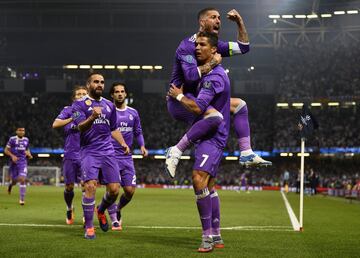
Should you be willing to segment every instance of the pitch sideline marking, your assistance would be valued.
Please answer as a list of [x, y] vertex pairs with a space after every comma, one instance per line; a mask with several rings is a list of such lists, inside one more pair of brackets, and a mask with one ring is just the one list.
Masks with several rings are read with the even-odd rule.
[[[224, 227], [220, 229], [222, 230], [249, 231], [293, 231], [287, 226], [235, 226], [233, 227]], [[75, 226], [80, 226], [82, 225], [77, 225], [71, 226], [67, 225], [45, 224], [22, 224], [4, 223], [0, 223], [0, 226], [7, 226], [12, 227], [10, 226], [25, 227], [49, 227], [72, 228]], [[194, 230], [198, 230], [202, 228], [200, 227], [187, 227], [165, 226], [129, 226], [131, 225], [125, 227], [129, 228], [133, 228], [152, 229], [177, 229]]]
[[298, 222], [297, 218], [292, 209], [286, 197], [286, 196], [283, 191], [280, 191], [282, 196], [288, 213], [291, 221], [292, 225], [294, 231], [300, 231], [300, 223]]

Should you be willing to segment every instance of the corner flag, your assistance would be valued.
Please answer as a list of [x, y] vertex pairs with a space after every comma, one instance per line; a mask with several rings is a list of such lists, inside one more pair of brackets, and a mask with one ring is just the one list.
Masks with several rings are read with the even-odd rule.
[[319, 127], [318, 123], [315, 118], [310, 111], [307, 104], [305, 102], [302, 108], [302, 112], [300, 115], [300, 117], [298, 125], [300, 130], [300, 134], [301, 138], [305, 138], [311, 135], [312, 135], [313, 131]]

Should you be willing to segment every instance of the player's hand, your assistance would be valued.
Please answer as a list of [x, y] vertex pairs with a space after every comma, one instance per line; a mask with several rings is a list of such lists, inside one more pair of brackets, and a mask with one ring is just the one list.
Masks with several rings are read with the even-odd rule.
[[183, 85], [179, 88], [177, 87], [173, 84], [171, 84], [171, 86], [168, 92], [168, 96], [175, 98], [180, 94], [183, 94]]
[[33, 159], [33, 157], [30, 153], [29, 155], [27, 155], [28, 160], [29, 159]]
[[102, 107], [93, 107], [93, 111], [91, 115], [91, 116], [95, 119], [101, 116], [102, 112]]
[[141, 146], [140, 149], [143, 156], [146, 157], [148, 156], [148, 150], [144, 147], [146, 146]]
[[128, 145], [125, 143], [123, 143], [122, 146], [124, 150], [125, 154], [129, 154], [130, 153], [130, 149]]
[[221, 54], [217, 53], [216, 53], [213, 58], [213, 59], [216, 63], [216, 65], [220, 64], [222, 62], [222, 58]]
[[232, 21], [237, 22], [242, 22], [242, 18], [238, 12], [236, 11], [238, 10], [233, 9], [231, 10], [227, 13], [227, 18]]
[[17, 157], [13, 155], [14, 156], [11, 156], [12, 161], [13, 163], [17, 163], [18, 159], [18, 157]]

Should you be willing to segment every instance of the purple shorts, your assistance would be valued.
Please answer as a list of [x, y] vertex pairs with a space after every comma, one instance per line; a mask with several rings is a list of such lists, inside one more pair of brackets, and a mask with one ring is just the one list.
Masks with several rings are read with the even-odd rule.
[[203, 171], [209, 174], [213, 177], [216, 177], [219, 165], [222, 159], [223, 155], [223, 149], [217, 147], [212, 143], [209, 141], [204, 141], [197, 144], [196, 143], [195, 154], [195, 162], [192, 170], [196, 170]]
[[64, 180], [65, 184], [69, 184], [78, 183], [81, 181], [81, 164], [80, 159], [63, 159], [63, 170]]
[[17, 162], [19, 163], [11, 163], [9, 167], [9, 173], [11, 176], [12, 180], [16, 180], [19, 177], [27, 177], [27, 163], [21, 162]]
[[84, 155], [81, 160], [82, 178], [83, 181], [86, 182], [90, 180], [99, 180], [101, 184], [117, 183], [121, 183], [119, 172], [118, 174], [119, 169], [116, 160], [115, 155], [102, 156], [98, 155], [99, 156]]
[[121, 158], [117, 158], [118, 165], [120, 173], [121, 181], [121, 185], [122, 187], [127, 186], [136, 186], [136, 178], [134, 165], [132, 157], [130, 156], [131, 157]]
[[[173, 119], [184, 122], [191, 125], [195, 120], [196, 116], [196, 115], [188, 111], [180, 102], [175, 99], [170, 97], [167, 101], [167, 105], [168, 111], [172, 117]], [[186, 96], [187, 97], [194, 98], [193, 95], [189, 94], [185, 94]]]

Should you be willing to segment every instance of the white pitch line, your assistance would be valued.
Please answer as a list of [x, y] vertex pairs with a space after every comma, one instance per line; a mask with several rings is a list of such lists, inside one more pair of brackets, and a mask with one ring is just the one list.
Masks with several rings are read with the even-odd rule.
[[[291, 227], [285, 226], [235, 226], [233, 227], [227, 227], [221, 228], [221, 230], [225, 230], [246, 231], [292, 231]], [[22, 224], [4, 223], [0, 223], [0, 226], [17, 227], [49, 227], [68, 228], [72, 228], [75, 226], [81, 226], [80, 224], [71, 226], [67, 225], [44, 224]], [[173, 226], [132, 226], [130, 225], [125, 227], [129, 228], [133, 228], [152, 229], [173, 229], [194, 230], [198, 230], [202, 228], [200, 227], [189, 227], [183, 226], [185, 227]]]
[[293, 211], [287, 199], [285, 194], [281, 190], [281, 194], [285, 203], [286, 208], [290, 218], [292, 225], [294, 231], [300, 231], [300, 224], [297, 219], [296, 216]]

